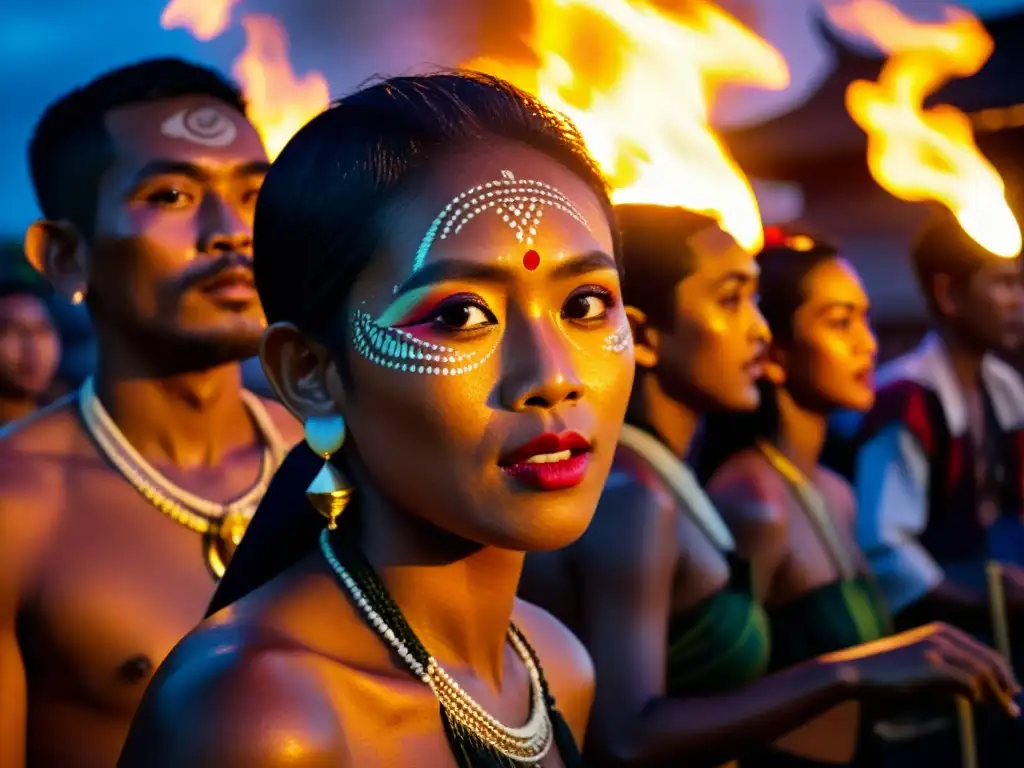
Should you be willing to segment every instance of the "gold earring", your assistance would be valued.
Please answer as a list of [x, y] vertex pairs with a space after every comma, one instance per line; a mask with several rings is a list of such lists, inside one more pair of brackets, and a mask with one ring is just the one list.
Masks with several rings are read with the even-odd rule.
[[84, 290], [77, 290], [73, 292], [70, 298], [70, 302], [74, 305], [78, 305], [82, 303], [84, 299], [85, 295]]
[[348, 504], [353, 490], [351, 485], [340, 471], [329, 460], [343, 445], [346, 433], [344, 418], [339, 414], [334, 415], [311, 417], [305, 421], [305, 439], [312, 451], [324, 459], [324, 465], [307, 490], [307, 497], [314, 508], [328, 520], [328, 528], [334, 530], [337, 526], [337, 519]]

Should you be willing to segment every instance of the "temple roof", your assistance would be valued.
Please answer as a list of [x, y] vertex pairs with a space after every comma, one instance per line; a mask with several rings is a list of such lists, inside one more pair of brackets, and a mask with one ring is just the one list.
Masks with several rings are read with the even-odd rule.
[[[850, 118], [844, 105], [847, 85], [855, 79], [877, 80], [885, 59], [879, 55], [859, 51], [840, 38], [823, 17], [817, 23], [820, 34], [832, 49], [836, 63], [834, 69], [815, 92], [797, 108], [759, 124], [722, 133], [722, 137], [739, 164], [749, 175], [766, 179], [798, 181], [827, 163], [831, 167], [849, 162], [864, 163], [866, 140], [863, 132]], [[1019, 131], [1024, 139], [1024, 13], [1020, 12], [984, 21], [995, 44], [994, 52], [981, 70], [970, 78], [954, 80], [931, 97], [927, 103], [947, 103], [966, 111], [974, 122], [978, 144], [988, 155], [1004, 153], [1008, 145], [1016, 155], [1018, 141], [1006, 141]]]

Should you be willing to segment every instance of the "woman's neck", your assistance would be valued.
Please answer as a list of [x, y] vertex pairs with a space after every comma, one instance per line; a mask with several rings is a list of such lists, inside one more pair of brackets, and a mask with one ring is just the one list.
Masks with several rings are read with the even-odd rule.
[[777, 447], [807, 478], [814, 477], [823, 449], [827, 433], [827, 416], [822, 413], [805, 408], [797, 403], [786, 389], [778, 388], [776, 392], [779, 420]]
[[655, 432], [656, 436], [680, 459], [684, 459], [687, 455], [701, 420], [701, 413], [667, 394], [653, 374], [646, 374], [636, 382], [634, 400], [630, 406], [628, 420], [643, 424]]
[[479, 679], [499, 690], [501, 685], [505, 646], [525, 553], [474, 544], [438, 528], [410, 514], [398, 511], [364, 481], [360, 485], [360, 538], [364, 553], [413, 630], [428, 651], [444, 665], [470, 667]]

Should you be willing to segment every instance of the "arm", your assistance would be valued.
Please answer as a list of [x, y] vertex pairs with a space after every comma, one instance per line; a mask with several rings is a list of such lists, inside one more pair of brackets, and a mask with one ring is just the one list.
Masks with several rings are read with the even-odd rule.
[[24, 592], [49, 529], [51, 518], [47, 495], [41, 488], [59, 488], [57, 481], [24, 458], [16, 448], [13, 436], [0, 441], [0, 765], [12, 768], [23, 768], [26, 759], [27, 687], [23, 659], [16, 632], [16, 626]]
[[894, 614], [899, 614], [901, 623], [914, 625], [941, 620], [972, 631], [987, 629], [990, 620], [987, 595], [957, 585], [945, 579], [943, 571], [917, 540], [926, 525], [928, 469], [927, 457], [911, 434], [898, 423], [881, 430], [861, 447], [856, 460], [856, 506], [855, 531], [858, 544], [863, 551]]
[[599, 682], [589, 728], [588, 757], [598, 765], [633, 766], [677, 765], [681, 761], [722, 763], [753, 747], [765, 745], [851, 695], [834, 666], [811, 662], [782, 672], [730, 694], [676, 700], [665, 695], [667, 629], [677, 557], [675, 504], [635, 483], [605, 491], [593, 523], [573, 551], [581, 583], [581, 635], [593, 659]]
[[[0, 521], [0, 765], [23, 768], [25, 760], [26, 723], [26, 708], [27, 698], [24, 668], [15, 630], [19, 597], [19, 569], [11, 545], [11, 538], [7, 533], [7, 519]], [[0, 513], [5, 519], [7, 513]]]
[[218, 630], [211, 631], [208, 637], [187, 638], [157, 674], [136, 714], [118, 763], [119, 768], [291, 768], [347, 768], [354, 765], [345, 745], [334, 705], [308, 670], [291, 654], [240, 648], [237, 641], [220, 639], [221, 647], [235, 647], [228, 653], [216, 649]]

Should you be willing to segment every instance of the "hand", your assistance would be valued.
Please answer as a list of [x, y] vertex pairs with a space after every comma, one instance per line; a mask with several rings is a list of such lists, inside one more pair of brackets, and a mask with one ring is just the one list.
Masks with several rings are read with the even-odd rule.
[[941, 623], [934, 623], [876, 641], [820, 657], [820, 661], [841, 666], [841, 674], [856, 685], [857, 691], [866, 697], [888, 698], [894, 695], [902, 696], [941, 693], [963, 696], [975, 702], [995, 701], [1013, 717], [1017, 717], [1021, 711], [1012, 699], [1022, 690], [1008, 664], [999, 654], [959, 630]]

